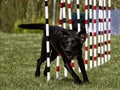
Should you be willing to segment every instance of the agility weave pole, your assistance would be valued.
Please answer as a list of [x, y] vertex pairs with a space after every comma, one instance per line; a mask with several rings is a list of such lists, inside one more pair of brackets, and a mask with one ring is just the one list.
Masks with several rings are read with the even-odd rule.
[[[80, 22], [80, 4], [79, 0], [76, 0], [77, 12], [77, 23], [78, 31], [79, 33], [81, 29]], [[80, 67], [78, 67], [78, 71], [81, 72]], [[74, 67], [75, 67], [75, 66], [74, 65]]]
[[89, 33], [90, 37], [89, 35], [90, 43], [89, 41], [90, 49], [90, 70], [92, 68], [92, 64], [93, 60], [92, 61], [93, 57], [92, 50], [93, 52], [92, 48], [93, 50], [92, 39], [92, 33], [93, 35], [92, 26], [92, 0], [89, 0]]
[[110, 47], [111, 45], [110, 46], [111, 42], [111, 36], [110, 38], [111, 34], [111, 0], [108, 0], [108, 60], [110, 60], [111, 49]]
[[104, 9], [103, 13], [104, 12], [103, 20], [104, 18], [104, 45], [105, 47], [104, 46], [105, 58], [105, 62], [107, 62], [107, 25], [106, 27], [107, 23], [106, 19], [107, 21], [106, 16], [106, 0], [104, 0], [104, 6], [103, 4]]
[[[85, 0], [85, 22], [86, 34], [85, 49], [85, 60], [84, 58], [85, 65], [85, 69], [87, 70], [97, 66], [101, 65], [110, 60], [110, 55], [111, 51], [110, 47], [111, 39], [110, 41], [111, 31], [111, 27], [110, 29], [111, 21], [111, 0], [98, 0], [99, 2], [99, 6], [97, 6], [97, 0]], [[48, 0], [45, 0], [45, 9], [46, 27], [46, 39], [47, 57], [47, 79], [49, 82], [50, 78], [50, 50], [49, 33], [49, 23], [48, 6]], [[66, 9], [65, 0], [61, 0], [60, 5], [59, 23], [59, 26], [65, 28], [66, 30]], [[69, 19], [68, 21], [70, 30], [71, 29], [72, 29], [71, 7], [71, 3], [70, 0], [68, 0], [68, 5], [67, 3], [68, 9], [68, 15]], [[60, 77], [60, 55], [57, 56], [56, 67], [56, 78], [59, 79]], [[77, 9], [77, 15], [78, 29], [78, 33], [80, 30], [80, 13], [79, 0], [77, 0], [76, 3]], [[73, 62], [71, 62], [71, 65], [74, 70], [75, 68], [75, 63]], [[64, 67], [64, 76], [67, 77], [67, 71]], [[98, 14], [97, 12], [98, 10]], [[98, 7], [100, 8], [97, 8]], [[79, 70], [80, 72], [80, 69]]]
[[97, 35], [96, 31], [97, 27], [96, 26], [97, 22], [96, 17], [96, 0], [94, 0], [93, 3], [93, 26], [94, 34], [93, 32], [94, 36], [94, 55], [93, 53], [94, 57], [93, 56], [94, 60], [93, 58], [94, 62], [94, 67], [97, 67], [97, 44], [96, 37], [97, 39], [96, 35]]
[[[69, 25], [69, 29], [72, 30], [73, 29], [72, 26], [72, 20], [71, 7], [71, 0], [67, 0], [68, 2], [68, 14], [69, 22], [68, 20]], [[74, 71], [75, 69], [75, 64], [74, 60], [71, 61], [71, 65], [73, 69]]]
[[[59, 79], [60, 75], [60, 54], [57, 55], [56, 64], [56, 79]], [[59, 5], [60, 9], [59, 20], [59, 27], [62, 27], [63, 19], [62, 21], [63, 13], [63, 0], [60, 1], [60, 7]]]
[[49, 34], [49, 19], [48, 6], [48, 0], [45, 0], [45, 12], [46, 26], [46, 46], [47, 60], [47, 81], [51, 80], [50, 79], [50, 47]]
[[85, 68], [87, 71], [88, 67], [88, 0], [85, 0], [85, 25], [86, 31], [86, 35], [85, 48]]

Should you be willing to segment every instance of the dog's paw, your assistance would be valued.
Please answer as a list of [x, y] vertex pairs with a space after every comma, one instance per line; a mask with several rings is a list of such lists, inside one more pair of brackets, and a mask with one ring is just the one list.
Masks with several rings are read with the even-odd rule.
[[74, 84], [82, 84], [82, 81], [80, 80], [78, 81], [74, 81]]
[[89, 83], [89, 79], [88, 78], [84, 78], [84, 82], [83, 80], [84, 83]]
[[89, 83], [89, 80], [84, 80], [83, 82], [85, 83]]
[[40, 76], [40, 72], [36, 71], [35, 73], [35, 77], [39, 77]]

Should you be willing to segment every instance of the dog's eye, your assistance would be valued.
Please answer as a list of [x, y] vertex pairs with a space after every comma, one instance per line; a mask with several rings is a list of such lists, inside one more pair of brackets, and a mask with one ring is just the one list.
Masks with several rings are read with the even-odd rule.
[[63, 40], [66, 39], [67, 36], [65, 34], [62, 38]]
[[66, 41], [65, 44], [69, 44], [69, 41]]

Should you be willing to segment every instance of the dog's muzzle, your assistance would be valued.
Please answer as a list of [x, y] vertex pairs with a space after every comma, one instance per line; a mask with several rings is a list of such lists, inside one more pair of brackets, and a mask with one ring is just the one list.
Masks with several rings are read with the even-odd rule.
[[73, 55], [71, 50], [67, 49], [65, 50], [65, 54], [68, 60], [70, 60], [74, 58], [74, 55]]

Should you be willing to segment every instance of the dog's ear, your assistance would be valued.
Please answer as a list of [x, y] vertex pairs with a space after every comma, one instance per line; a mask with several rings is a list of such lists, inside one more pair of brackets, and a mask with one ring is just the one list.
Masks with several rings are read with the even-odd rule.
[[81, 30], [78, 34], [79, 38], [81, 43], [84, 43], [86, 39], [86, 32], [85, 28]]

